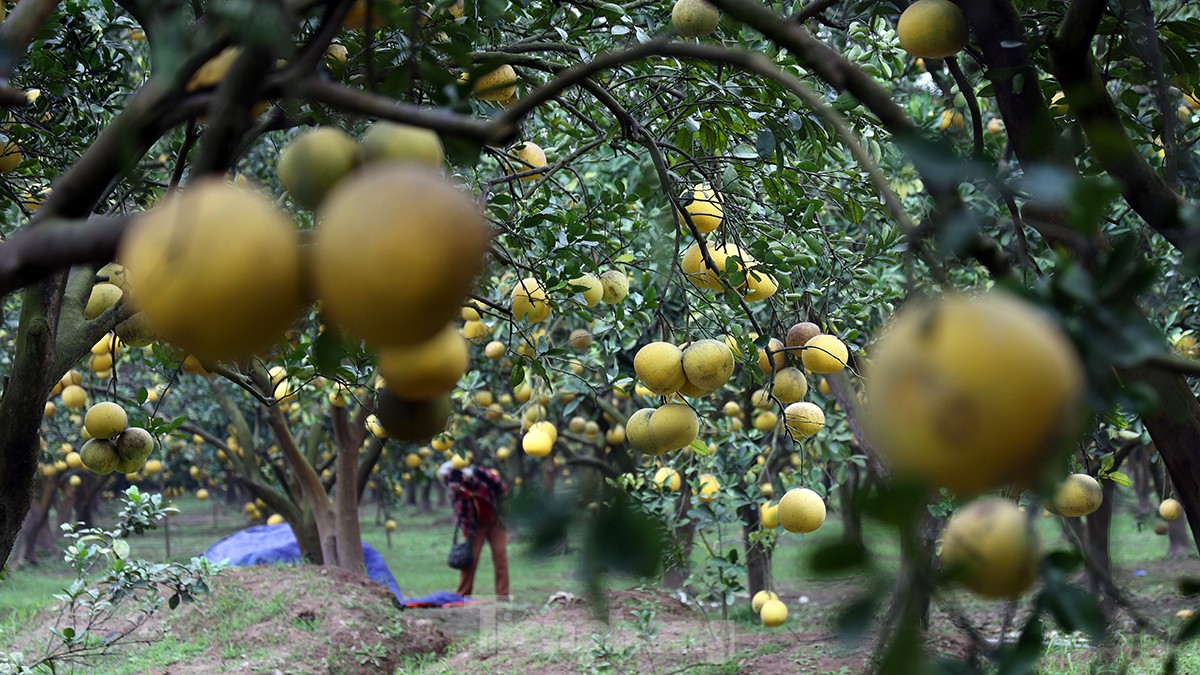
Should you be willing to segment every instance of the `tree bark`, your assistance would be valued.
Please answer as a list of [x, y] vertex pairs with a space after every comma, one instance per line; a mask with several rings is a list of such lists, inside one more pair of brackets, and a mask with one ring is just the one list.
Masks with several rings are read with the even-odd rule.
[[1116, 484], [1108, 480], [1100, 480], [1103, 498], [1099, 509], [1086, 517], [1086, 521], [1083, 528], [1086, 533], [1085, 544], [1085, 553], [1093, 563], [1087, 567], [1088, 588], [1094, 595], [1104, 594], [1106, 615], [1111, 615], [1114, 608], [1113, 599], [1106, 591], [1109, 582], [1112, 578], [1112, 570], [1110, 546], [1110, 529], [1113, 512]]
[[838, 507], [843, 525], [842, 537], [844, 541], [862, 547], [863, 543], [862, 516], [860, 511], [854, 506], [855, 496], [861, 487], [860, 474], [867, 473], [852, 462], [847, 462], [847, 479], [837, 488], [838, 498]]
[[681, 589], [690, 573], [690, 556], [694, 543], [696, 524], [695, 519], [687, 515], [691, 508], [691, 491], [685, 482], [677, 499], [676, 514], [677, 521], [682, 518], [683, 524], [676, 526], [673, 540], [678, 543], [677, 557], [669, 567], [664, 571], [663, 587], [672, 590]]
[[1175, 488], [1177, 498], [1181, 503], [1195, 542], [1200, 546], [1200, 454], [1194, 450], [1200, 447], [1200, 404], [1183, 374], [1156, 366], [1144, 365], [1119, 371], [1129, 384], [1139, 383], [1149, 386], [1158, 396], [1158, 405], [1151, 410], [1142, 414], [1142, 420], [1150, 434]]
[[335, 510], [337, 527], [336, 543], [338, 552], [337, 566], [361, 575], [366, 573], [359, 518], [358, 470], [360, 441], [356, 443], [356, 439], [350, 432], [347, 415], [345, 408], [332, 406], [332, 414], [335, 445], [337, 449], [336, 494]]
[[327, 495], [314, 469], [302, 456], [290, 431], [283, 413], [278, 406], [271, 406], [268, 410], [268, 421], [286, 461], [296, 477], [316, 524], [320, 545], [322, 563], [327, 566], [337, 565], [336, 534], [336, 525], [333, 512]]
[[1135, 493], [1138, 501], [1137, 512], [1139, 524], [1155, 509], [1154, 504], [1151, 498], [1152, 488], [1147, 448], [1140, 447], [1135, 450], [1130, 458], [1130, 464]]
[[769, 565], [772, 552], [760, 543], [751, 542], [751, 534], [761, 531], [761, 516], [759, 507], [752, 503], [744, 505], [738, 509], [738, 514], [742, 521], [743, 539], [745, 543], [745, 560], [747, 571], [747, 588], [751, 596], [768, 587], [769, 575]]

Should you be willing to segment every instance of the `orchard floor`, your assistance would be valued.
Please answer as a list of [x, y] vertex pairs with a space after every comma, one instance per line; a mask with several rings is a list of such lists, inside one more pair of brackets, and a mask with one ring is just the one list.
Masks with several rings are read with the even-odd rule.
[[[547, 559], [532, 559], [518, 532], [511, 533], [512, 603], [483, 602], [469, 607], [399, 611], [383, 588], [313, 567], [230, 569], [213, 581], [213, 592], [194, 605], [164, 611], [135, 635], [143, 641], [76, 667], [79, 673], [404, 673], [515, 672], [861, 673], [866, 670], [873, 653], [873, 634], [857, 644], [841, 644], [831, 626], [842, 607], [864, 591], [861, 577], [813, 578], [806, 569], [812, 542], [839, 537], [841, 525], [833, 513], [824, 527], [810, 536], [789, 535], [782, 539], [773, 562], [775, 589], [789, 607], [789, 621], [777, 630], [760, 627], [744, 599], [727, 608], [688, 603], [658, 588], [641, 586], [633, 579], [610, 579], [602, 596], [608, 617], [604, 621], [576, 575], [577, 552]], [[1200, 560], [1166, 560], [1166, 539], [1137, 528], [1132, 516], [1122, 511], [1113, 525], [1114, 578], [1143, 617], [1170, 631], [1181, 625], [1174, 613], [1200, 604], [1179, 595], [1175, 584], [1181, 576], [1200, 577]], [[447, 508], [430, 515], [395, 513], [400, 529], [388, 537], [371, 505], [364, 509], [363, 539], [382, 551], [407, 598], [454, 588], [457, 574], [444, 565], [452, 519]], [[53, 595], [71, 581], [67, 568], [55, 558], [44, 558], [39, 565], [19, 567], [0, 587], [0, 651], [20, 650], [34, 656], [44, 649], [57, 616]], [[1104, 649], [1090, 647], [1084, 638], [1047, 631], [1048, 648], [1039, 673], [1159, 673], [1169, 645], [1154, 637], [1140, 637], [1128, 615], [1122, 613], [1114, 640]], [[218, 539], [246, 525], [237, 508], [183, 498], [169, 528], [132, 539], [132, 555], [150, 560], [187, 560]], [[999, 637], [1004, 606], [957, 595], [935, 605], [928, 647], [935, 652], [961, 656], [969, 644], [945, 610], [956, 607], [991, 641]], [[899, 559], [895, 544], [882, 532], [867, 530], [868, 545], [886, 567]], [[1194, 644], [1180, 652], [1179, 673], [1200, 673], [1200, 648]], [[492, 568], [485, 552], [475, 587], [485, 593], [491, 590]], [[1063, 544], [1058, 526], [1050, 518], [1041, 523], [1048, 548]], [[1017, 607], [1017, 623], [1029, 604]]]

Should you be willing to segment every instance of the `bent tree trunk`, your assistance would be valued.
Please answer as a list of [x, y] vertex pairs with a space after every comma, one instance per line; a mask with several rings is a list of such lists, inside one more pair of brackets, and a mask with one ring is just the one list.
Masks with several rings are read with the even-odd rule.
[[[1100, 508], [1087, 517], [1085, 527], [1085, 553], [1093, 563], [1087, 567], [1088, 587], [1091, 592], [1098, 595], [1105, 592], [1112, 577], [1110, 546], [1110, 529], [1113, 512], [1116, 484], [1108, 480], [1101, 480], [1103, 498]], [[1111, 615], [1113, 597], [1105, 595], [1106, 614]]]
[[673, 540], [677, 545], [676, 555], [668, 567], [664, 570], [663, 583], [664, 587], [671, 590], [676, 590], [681, 588], [689, 575], [690, 569], [689, 561], [694, 542], [696, 522], [688, 513], [691, 509], [691, 492], [686, 482], [681, 489], [677, 502], [676, 513], [676, 521], [683, 523], [676, 526]]
[[745, 556], [747, 572], [747, 588], [751, 596], [768, 587], [768, 579], [771, 551], [760, 542], [751, 541], [751, 534], [761, 531], [761, 518], [759, 509], [754, 503], [742, 505], [738, 510], [738, 514], [742, 521], [743, 540], [745, 541]]
[[1175, 487], [1178, 499], [1182, 505], [1195, 542], [1200, 547], [1200, 453], [1195, 452], [1200, 446], [1200, 403], [1192, 392], [1185, 377], [1180, 373], [1151, 365], [1144, 365], [1139, 367], [1123, 369], [1120, 374], [1131, 384], [1138, 383], [1149, 386], [1157, 395], [1158, 405], [1142, 417]]

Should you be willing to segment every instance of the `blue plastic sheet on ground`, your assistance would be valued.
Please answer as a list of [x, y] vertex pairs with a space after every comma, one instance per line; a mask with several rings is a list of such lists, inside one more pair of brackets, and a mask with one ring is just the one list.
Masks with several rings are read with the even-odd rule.
[[[208, 548], [204, 556], [214, 562], [223, 562], [233, 566], [284, 564], [298, 564], [302, 561], [298, 545], [291, 528], [287, 523], [276, 525], [261, 525], [242, 530], [219, 541]], [[364, 556], [368, 577], [387, 587], [402, 604], [411, 607], [438, 607], [464, 604], [471, 601], [461, 596], [447, 592], [439, 592], [420, 598], [405, 599], [383, 556], [369, 544], [363, 544]]]

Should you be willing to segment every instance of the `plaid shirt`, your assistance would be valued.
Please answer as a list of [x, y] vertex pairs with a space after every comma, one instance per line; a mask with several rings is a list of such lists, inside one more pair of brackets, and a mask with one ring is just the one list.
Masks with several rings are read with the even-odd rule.
[[508, 487], [500, 474], [493, 469], [482, 467], [469, 467], [463, 470], [454, 470], [450, 473], [447, 484], [451, 492], [452, 501], [458, 522], [468, 534], [481, 524], [490, 523], [499, 517], [499, 499], [507, 493]]

